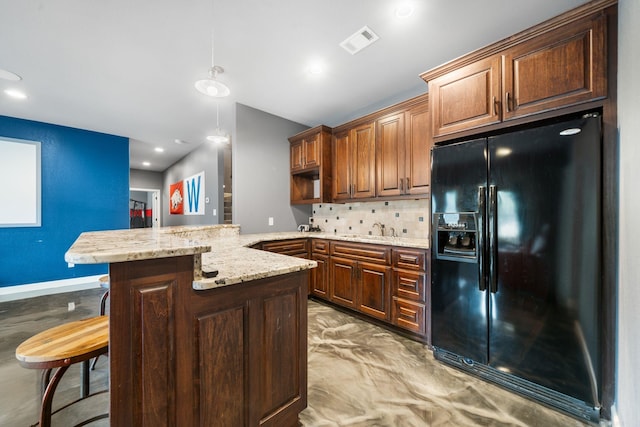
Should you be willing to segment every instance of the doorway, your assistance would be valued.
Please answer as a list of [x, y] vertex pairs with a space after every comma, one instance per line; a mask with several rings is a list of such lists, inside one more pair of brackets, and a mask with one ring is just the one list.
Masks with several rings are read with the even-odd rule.
[[161, 226], [160, 199], [160, 189], [130, 188], [129, 212], [130, 214], [130, 228], [153, 228]]

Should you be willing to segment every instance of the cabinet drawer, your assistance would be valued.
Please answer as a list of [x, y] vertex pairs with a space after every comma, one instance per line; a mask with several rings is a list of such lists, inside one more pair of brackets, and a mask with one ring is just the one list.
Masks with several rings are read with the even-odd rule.
[[357, 244], [351, 243], [331, 242], [331, 255], [373, 262], [382, 263], [389, 265], [391, 260], [390, 252], [390, 248], [379, 245]]
[[277, 241], [269, 242], [265, 242], [261, 245], [263, 250], [282, 254], [296, 256], [300, 255], [304, 255], [308, 256], [308, 239], [296, 239], [294, 240]]
[[393, 311], [392, 315], [393, 319], [393, 324], [399, 327], [424, 336], [426, 333], [426, 310], [424, 304], [399, 299], [394, 297], [393, 306]]
[[425, 302], [426, 274], [421, 272], [402, 271], [394, 270], [394, 284], [393, 295], [401, 298], [419, 302]]
[[426, 254], [424, 250], [401, 249], [393, 249], [393, 253], [392, 258], [394, 267], [412, 270], [422, 271], [426, 271]]
[[329, 242], [325, 240], [312, 239], [311, 241], [312, 249], [312, 253], [317, 254], [323, 254], [328, 255], [329, 253]]

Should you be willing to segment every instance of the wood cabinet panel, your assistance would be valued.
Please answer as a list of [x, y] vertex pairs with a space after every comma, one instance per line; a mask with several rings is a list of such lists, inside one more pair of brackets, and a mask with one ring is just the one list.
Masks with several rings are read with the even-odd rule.
[[559, 107], [591, 100], [606, 96], [605, 47], [605, 26], [604, 17], [600, 15], [595, 19], [589, 18], [573, 24], [568, 28], [564, 28], [518, 45], [506, 51], [504, 55], [504, 93], [505, 120]]
[[331, 257], [330, 262], [330, 301], [351, 308], [356, 308], [357, 288], [357, 279], [356, 275], [357, 261], [335, 257]]
[[352, 161], [352, 153], [351, 146], [349, 142], [349, 130], [334, 134], [332, 147], [333, 157], [332, 167], [333, 171], [333, 185], [332, 196], [335, 201], [346, 200], [351, 197], [351, 175], [350, 173]]
[[405, 174], [406, 178], [404, 189], [405, 193], [411, 195], [428, 194], [430, 185], [430, 151], [432, 146], [431, 125], [431, 117], [427, 103], [412, 108], [405, 113], [405, 128], [406, 132], [405, 139]]
[[262, 243], [261, 249], [267, 251], [293, 256], [297, 256], [305, 258], [308, 258], [309, 252], [309, 244], [308, 239], [297, 239], [274, 241], [266, 242]]
[[384, 246], [342, 242], [335, 241], [330, 244], [331, 252], [332, 256], [347, 257], [352, 259], [389, 264], [391, 251], [390, 248]]
[[357, 272], [359, 283], [358, 289], [357, 308], [360, 311], [372, 317], [383, 320], [389, 320], [391, 315], [390, 304], [390, 288], [391, 268], [383, 265], [361, 262], [359, 262]]
[[392, 254], [393, 266], [398, 268], [421, 271], [425, 271], [427, 258], [424, 250], [420, 250], [399, 248], [393, 248]]
[[260, 329], [261, 357], [260, 381], [261, 425], [282, 409], [291, 405], [301, 398], [300, 379], [302, 367], [306, 373], [306, 358], [304, 367], [300, 366], [303, 361], [299, 356], [299, 350], [302, 344], [300, 341], [301, 333], [307, 330], [300, 331], [299, 315], [290, 315], [299, 312], [299, 299], [303, 296], [294, 291], [279, 294], [263, 299], [260, 316], [262, 325]]
[[499, 56], [494, 56], [475, 62], [429, 82], [430, 102], [430, 109], [432, 113], [433, 135], [438, 136], [446, 135], [459, 131], [499, 122], [501, 118], [496, 103], [500, 100], [501, 88], [501, 62]]
[[192, 288], [194, 261], [192, 255], [172, 258], [110, 264], [110, 330], [119, 332], [110, 335], [110, 362], [111, 424], [121, 426], [194, 426], [198, 425], [288, 427], [298, 426], [298, 413], [306, 407], [307, 317], [306, 294], [308, 275], [305, 271], [214, 289], [197, 291]]
[[351, 197], [355, 199], [376, 197], [375, 187], [375, 123], [370, 123], [359, 126], [352, 130], [350, 138], [353, 142], [353, 148], [356, 152], [353, 156], [353, 162], [351, 166], [351, 172], [353, 183], [353, 188]]
[[427, 331], [426, 324], [426, 310], [424, 304], [394, 298], [392, 315], [394, 324], [402, 328], [413, 332], [424, 337]]
[[426, 280], [426, 274], [423, 272], [415, 272], [398, 270], [394, 270], [394, 295], [400, 298], [421, 302], [425, 302]]
[[291, 171], [295, 171], [303, 169], [304, 165], [303, 154], [303, 141], [301, 140], [291, 144], [290, 149], [290, 167]]
[[317, 239], [315, 239], [315, 238], [311, 240], [312, 252], [314, 254], [323, 254], [328, 255], [329, 253], [329, 242], [325, 240]]
[[310, 270], [310, 293], [315, 296], [326, 299], [329, 299], [329, 256], [321, 254], [313, 253], [311, 259], [317, 262], [317, 267]]
[[404, 181], [406, 177], [405, 168], [406, 155], [405, 150], [405, 118], [403, 113], [399, 113], [376, 121], [376, 149], [377, 195], [382, 197], [387, 196], [396, 196], [404, 193]]
[[[232, 427], [246, 425], [248, 414], [245, 404], [245, 390], [237, 385], [246, 383], [247, 374], [244, 357], [246, 340], [245, 327], [248, 323], [247, 312], [243, 304], [217, 312], [197, 316], [198, 358], [200, 369], [199, 379], [201, 384], [199, 396], [200, 424]], [[236, 349], [236, 351], [225, 351], [211, 352], [215, 349]]]

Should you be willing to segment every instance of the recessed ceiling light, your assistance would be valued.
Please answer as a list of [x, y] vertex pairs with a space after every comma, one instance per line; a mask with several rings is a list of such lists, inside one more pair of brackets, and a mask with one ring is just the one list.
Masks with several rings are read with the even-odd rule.
[[160, 147], [156, 147], [154, 150], [155, 152], [162, 153], [165, 151], [164, 148]]
[[147, 161], [143, 161], [145, 162], [142, 162], [142, 165], [147, 167], [151, 165], [151, 163]]
[[13, 81], [18, 81], [22, 80], [21, 76], [7, 70], [1, 69], [0, 70], [0, 78], [3, 79]]
[[323, 73], [325, 68], [321, 62], [317, 61], [317, 62], [310, 63], [308, 67], [307, 68], [308, 73], [314, 75], [319, 75]]
[[400, 4], [395, 10], [395, 13], [396, 17], [401, 18], [406, 18], [412, 15], [414, 11], [414, 8], [412, 4], [408, 2]]
[[16, 99], [26, 99], [27, 97], [28, 96], [24, 93], [18, 90], [12, 89], [7, 89], [3, 92], [9, 96]]

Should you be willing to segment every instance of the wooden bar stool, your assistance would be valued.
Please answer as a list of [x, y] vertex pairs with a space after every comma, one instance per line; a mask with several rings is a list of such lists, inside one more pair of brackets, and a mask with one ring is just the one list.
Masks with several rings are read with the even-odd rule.
[[[81, 391], [81, 399], [89, 396], [89, 361], [93, 358], [108, 352], [108, 343], [109, 329], [108, 316], [99, 316], [68, 323], [40, 332], [19, 345], [16, 350], [16, 357], [22, 367], [30, 369], [43, 369], [42, 384], [43, 392], [39, 420], [40, 427], [51, 427], [52, 403], [54, 393], [62, 377], [70, 365], [81, 362], [83, 363]], [[51, 379], [50, 375], [53, 368], [58, 368]]]

